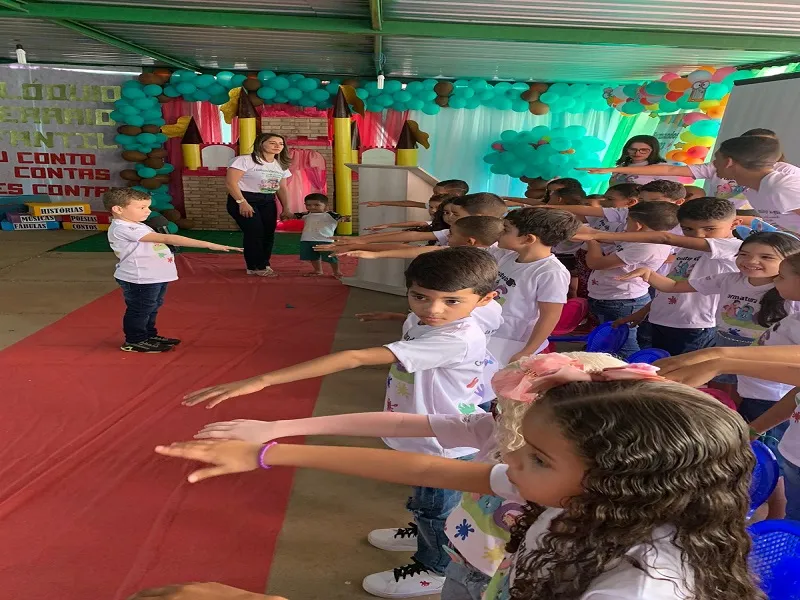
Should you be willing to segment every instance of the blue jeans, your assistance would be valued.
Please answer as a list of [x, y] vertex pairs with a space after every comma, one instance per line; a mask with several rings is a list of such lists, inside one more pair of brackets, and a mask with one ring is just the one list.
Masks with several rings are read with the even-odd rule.
[[[743, 417], [746, 422], [750, 423], [775, 406], [775, 401], [749, 398], [743, 398], [738, 408], [739, 414]], [[773, 452], [778, 460], [783, 473], [785, 461], [778, 450], [779, 443], [790, 424], [788, 420], [764, 432], [762, 440]]]
[[800, 466], [794, 464], [784, 459], [784, 483], [787, 502], [786, 515], [786, 519], [800, 521]]
[[441, 591], [441, 600], [481, 600], [491, 578], [487, 575], [469, 564], [452, 561], [447, 567], [445, 571], [446, 580]]
[[[604, 300], [589, 298], [590, 311], [597, 318], [600, 323], [604, 323], [610, 321], [614, 321], [622, 317], [628, 316], [641, 309], [651, 301], [649, 294], [647, 294], [638, 298], [622, 300]], [[640, 349], [637, 340], [637, 332], [638, 328], [631, 328], [627, 341], [619, 351], [618, 354], [621, 358], [625, 359]]]
[[652, 339], [652, 347], [667, 351], [671, 356], [675, 356], [713, 346], [716, 338], [716, 328], [708, 328], [686, 329], [670, 327], [651, 323]]
[[[462, 493], [458, 491], [424, 487], [412, 487], [412, 495], [409, 499], [406, 507], [413, 515], [418, 531], [417, 550], [412, 558], [434, 573], [442, 575], [450, 562], [451, 558], [444, 548], [450, 544], [445, 529], [446, 520], [450, 512], [460, 503]], [[470, 460], [472, 457], [464, 457], [459, 460]]]
[[139, 343], [158, 335], [156, 327], [156, 319], [159, 308], [162, 306], [168, 283], [139, 284], [116, 280], [121, 287], [127, 308], [123, 318], [123, 328], [126, 343]]

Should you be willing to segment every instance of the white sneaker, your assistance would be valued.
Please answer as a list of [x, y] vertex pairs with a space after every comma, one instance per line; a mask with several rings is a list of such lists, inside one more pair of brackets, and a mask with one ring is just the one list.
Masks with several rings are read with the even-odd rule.
[[254, 275], [262, 277], [277, 277], [277, 273], [269, 267], [265, 269], [261, 270], [253, 270], [247, 269], [247, 275]]
[[364, 578], [362, 585], [365, 591], [377, 597], [393, 599], [398, 598], [409, 598], [439, 594], [445, 582], [445, 577], [431, 573], [417, 561], [412, 563], [392, 570], [370, 575]]
[[390, 551], [415, 552], [417, 549], [417, 540], [418, 534], [416, 525], [413, 523], [409, 523], [409, 527], [404, 528], [382, 529], [378, 529], [371, 531], [368, 535], [368, 540], [370, 544], [380, 549]]

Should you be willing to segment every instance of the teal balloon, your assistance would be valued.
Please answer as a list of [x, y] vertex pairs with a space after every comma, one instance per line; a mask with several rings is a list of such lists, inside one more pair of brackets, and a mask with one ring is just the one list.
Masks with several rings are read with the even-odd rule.
[[677, 104], [673, 102], [665, 100], [659, 101], [659, 112], [665, 114], [675, 112], [680, 109]]
[[425, 103], [422, 109], [423, 113], [430, 115], [434, 115], [438, 114], [441, 110], [440, 106], [432, 102], [428, 103]]
[[145, 97], [145, 92], [139, 87], [128, 87], [122, 89], [121, 92], [122, 97], [127, 98], [125, 99], [133, 100]]
[[569, 160], [568, 156], [561, 154], [554, 154], [547, 159], [549, 163], [554, 166], [562, 166], [566, 164]]
[[148, 110], [144, 112], [142, 116], [144, 117], [145, 121], [149, 123], [154, 120], [162, 117], [162, 112], [159, 106], [158, 108], [153, 108]]
[[368, 112], [373, 112], [377, 113], [383, 111], [385, 107], [382, 103], [371, 98], [366, 104], [365, 109]]
[[284, 94], [288, 100], [293, 101], [297, 101], [303, 97], [303, 92], [296, 88], [289, 88], [284, 91]]
[[229, 71], [220, 71], [216, 76], [216, 80], [220, 85], [227, 86], [231, 81], [234, 76], [234, 73]]
[[256, 91], [257, 96], [265, 100], [272, 100], [277, 96], [277, 92], [273, 87], [263, 86]]
[[425, 89], [427, 89], [432, 90], [438, 82], [437, 80], [433, 79], [427, 79], [422, 82]]
[[657, 96], [663, 96], [669, 91], [667, 82], [662, 81], [652, 81], [645, 86], [645, 90], [648, 95]]
[[133, 186], [131, 189], [149, 194], [150, 194], [150, 190], [147, 189], [142, 186], [140, 186], [136, 185], [138, 186]]
[[502, 163], [492, 164], [489, 171], [495, 174], [507, 174], [506, 165], [506, 164], [501, 162]]
[[504, 93], [510, 91], [512, 88], [512, 84], [508, 82], [499, 82], [494, 85], [495, 92], [502, 92]]
[[168, 231], [170, 234], [174, 234], [178, 232], [179, 228], [177, 224], [173, 222], [168, 222], [167, 226], [166, 226]]
[[721, 122], [716, 120], [708, 120], [698, 121], [689, 126], [689, 131], [693, 134], [702, 137], [715, 137], [719, 132]]
[[119, 134], [114, 137], [114, 141], [118, 144], [124, 146], [129, 145], [134, 143], [134, 138], [135, 137], [123, 134]]
[[436, 98], [438, 96], [436, 92], [432, 90], [423, 90], [419, 95], [420, 98], [427, 102], [433, 102]]
[[474, 90], [478, 92], [486, 90], [489, 86], [486, 80], [480, 79], [473, 79], [468, 82], [469, 87]]
[[142, 167], [137, 169], [137, 173], [143, 178], [151, 178], [156, 176], [156, 170], [149, 167]]
[[145, 118], [141, 115], [127, 115], [126, 118], [126, 123], [131, 126], [140, 127], [145, 124]]
[[224, 94], [227, 98], [228, 91], [225, 87], [216, 82], [212, 83], [212, 84], [205, 88], [205, 90], [211, 97], [223, 95]]
[[388, 94], [383, 94], [377, 98], [382, 104], [386, 108], [390, 107], [396, 103], [392, 95]]
[[163, 93], [163, 89], [160, 85], [152, 84], [144, 86], [143, 90], [146, 95], [153, 97], [161, 95]]
[[395, 102], [407, 102], [413, 98], [412, 94], [407, 91], [402, 90], [394, 94]]
[[193, 97], [194, 95], [194, 101], [206, 101], [210, 99], [210, 95], [205, 89], [199, 89], [194, 92]]
[[623, 91], [625, 95], [629, 98], [637, 98], [639, 91], [639, 86], [632, 84], [631, 85], [627, 85], [623, 87]]
[[471, 110], [478, 108], [481, 104], [480, 99], [476, 96], [472, 96], [474, 97], [466, 98], [465, 108]]
[[529, 88], [528, 84], [523, 82], [517, 82], [513, 84], [512, 85], [512, 90], [522, 92], [527, 91]]
[[288, 98], [282, 93], [278, 93], [275, 97], [273, 101], [276, 104], [283, 104], [288, 102]]
[[418, 81], [413, 81], [408, 83], [406, 87], [406, 91], [407, 91], [413, 95], [418, 93], [422, 91], [423, 87], [422, 83]]
[[413, 98], [407, 102], [409, 110], [420, 110], [424, 107], [425, 103], [423, 100], [417, 98]]
[[529, 102], [519, 99], [521, 100], [513, 100], [512, 103], [512, 107], [511, 107], [514, 112], [523, 113], [529, 111]]
[[677, 106], [682, 109], [696, 109], [699, 107], [699, 103], [697, 102], [690, 101], [690, 95], [684, 95], [676, 101]]
[[483, 157], [483, 161], [488, 164], [492, 165], [500, 163], [502, 158], [502, 154], [497, 152], [493, 152], [488, 154]]
[[729, 93], [729, 88], [721, 83], [712, 83], [706, 91], [704, 98], [706, 100], [720, 100]]
[[[360, 99], [365, 100], [369, 97], [369, 93], [366, 89], [360, 88], [356, 90], [356, 94]], [[327, 94], [326, 92], [326, 96], [327, 98]]]
[[141, 83], [136, 79], [131, 79], [126, 81], [122, 84], [122, 88], [124, 89], [131, 88], [135, 88], [140, 89], [143, 87]]
[[462, 109], [466, 107], [467, 99], [460, 97], [454, 97], [456, 96], [450, 98], [449, 102], [449, 106], [454, 109]]
[[164, 116], [161, 117], [153, 120], [152, 125], [157, 125], [155, 126], [163, 127], [166, 123], [163, 117]]
[[216, 105], [221, 105], [225, 104], [229, 101], [229, 97], [227, 93], [219, 94], [212, 95], [209, 101]]
[[160, 133], [154, 134], [156, 137], [156, 143], [161, 144], [162, 144], [166, 143], [169, 138], [166, 134], [162, 133], [158, 132]]
[[140, 144], [154, 144], [157, 140], [156, 135], [151, 133], [141, 133], [136, 136], [136, 141]]
[[587, 103], [580, 98], [575, 98], [572, 106], [568, 108], [567, 112], [574, 114], [581, 114], [587, 110]]
[[182, 81], [176, 85], [177, 91], [182, 95], [189, 95], [194, 93], [197, 89], [193, 83]]
[[[369, 94], [373, 96], [379, 94], [379, 91], [377, 86], [377, 82], [373, 81], [368, 81], [363, 87]], [[331, 94], [331, 95], [335, 94], [338, 90], [338, 85], [337, 89], [332, 91], [328, 90]], [[326, 86], [327, 90], [330, 86]]]
[[476, 91], [472, 88], [467, 87], [463, 88], [456, 88], [455, 95], [465, 98], [470, 98], [476, 96]]
[[627, 114], [638, 114], [644, 112], [645, 108], [642, 104], [636, 101], [632, 101], [624, 103], [620, 107], [620, 111]]
[[176, 98], [180, 96], [181, 95], [179, 91], [177, 90], [175, 86], [171, 85], [167, 85], [164, 89], [164, 95], [165, 95], [171, 98]]
[[558, 152], [566, 151], [571, 148], [571, 142], [568, 138], [564, 137], [557, 137], [550, 140], [549, 144], [552, 148]]
[[397, 80], [386, 80], [384, 86], [384, 91], [393, 94], [402, 90], [402, 85], [401, 81]]
[[552, 106], [559, 99], [559, 95], [555, 93], [548, 90], [548, 91], [540, 95], [539, 100], [544, 103]]
[[495, 98], [493, 103], [493, 107], [499, 110], [510, 110], [512, 106], [512, 100], [504, 96]]
[[310, 98], [310, 97], [307, 96], [302, 98], [298, 101], [299, 106], [308, 108], [317, 106], [317, 102]]
[[466, 87], [470, 85], [470, 81], [465, 79], [459, 79], [453, 82], [452, 82], [454, 87], [457, 88]]
[[316, 103], [323, 102], [329, 99], [330, 95], [326, 89], [314, 89], [309, 94], [309, 98]]
[[564, 137], [570, 140], [579, 140], [587, 135], [587, 131], [586, 127], [578, 125], [573, 125], [565, 128], [564, 131]]
[[196, 77], [193, 81], [194, 85], [199, 89], [204, 89], [215, 83], [216, 80], [214, 76], [209, 74], [203, 74]]
[[164, 174], [168, 174], [174, 171], [174, 165], [168, 163], [159, 169], [157, 169], [157, 174], [162, 175]]
[[241, 86], [247, 78], [246, 75], [242, 74], [235, 74], [231, 80], [231, 83], [232, 87], [241, 87]]
[[596, 137], [590, 136], [591, 137], [586, 137], [581, 140], [582, 144], [582, 149], [588, 152], [599, 152], [605, 149], [606, 146], [605, 142]]
[[258, 72], [257, 76], [258, 80], [264, 82], [275, 77], [276, 77], [276, 73], [272, 71], [268, 70], [263, 70]]
[[302, 74], [298, 73], [294, 73], [287, 76], [288, 79], [293, 83], [295, 83], [301, 80], [306, 77]]
[[127, 105], [119, 107], [118, 112], [125, 115], [138, 115], [140, 111], [139, 109], [131, 105]]
[[144, 97], [132, 101], [132, 105], [137, 108], [141, 110], [146, 110], [158, 106], [158, 99], [151, 97]]
[[506, 130], [501, 133], [500, 138], [501, 142], [513, 142], [518, 138], [519, 134], [517, 131], [511, 130]]
[[558, 99], [557, 103], [560, 109], [564, 111], [571, 109], [574, 105], [576, 101], [574, 97], [569, 96], [565, 96]]
[[559, 82], [554, 84], [549, 87], [546, 93], [551, 93], [557, 96], [563, 96], [568, 94], [569, 90], [569, 84]]
[[300, 90], [304, 92], [310, 92], [318, 88], [320, 84], [319, 80], [315, 78], [305, 78], [297, 82], [296, 87]]
[[283, 76], [278, 76], [271, 79], [266, 82], [269, 86], [279, 91], [287, 90], [291, 85], [289, 79]]
[[198, 76], [195, 72], [187, 70], [178, 70], [172, 75], [181, 81], [189, 81], [193, 80]]
[[[337, 80], [333, 80], [329, 84], [325, 86], [325, 90], [329, 92], [330, 95], [335, 96], [338, 92], [341, 83]], [[373, 84], [374, 84], [377, 90], [377, 86], [376, 82], [369, 82]], [[369, 88], [369, 83], [365, 87]]]
[[407, 103], [403, 102], [395, 102], [394, 104], [389, 107], [390, 108], [398, 112], [402, 112], [408, 110], [408, 106]]

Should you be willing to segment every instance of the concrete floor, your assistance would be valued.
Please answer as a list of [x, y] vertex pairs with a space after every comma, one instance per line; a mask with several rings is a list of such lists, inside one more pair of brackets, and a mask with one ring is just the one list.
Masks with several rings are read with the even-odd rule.
[[[403, 487], [308, 471], [299, 471], [296, 475], [288, 510], [273, 561], [268, 591], [295, 600], [344, 600], [373, 598], [360, 588], [364, 575], [406, 564], [408, 556], [375, 549], [366, 542], [366, 535], [372, 528], [405, 526], [411, 516], [403, 509], [409, 490]], [[0, 232], [0, 349], [5, 348], [116, 288], [111, 274], [115, 260], [113, 253], [61, 253], [48, 250], [92, 234], [85, 231], [41, 231]], [[361, 369], [330, 376], [324, 380], [315, 409], [314, 416], [382, 410], [386, 368]], [[399, 323], [360, 323], [352, 315], [371, 310], [406, 311], [405, 298], [353, 289], [337, 329], [333, 351], [376, 346], [398, 338]], [[311, 438], [310, 443], [359, 445], [382, 447], [380, 440]]]

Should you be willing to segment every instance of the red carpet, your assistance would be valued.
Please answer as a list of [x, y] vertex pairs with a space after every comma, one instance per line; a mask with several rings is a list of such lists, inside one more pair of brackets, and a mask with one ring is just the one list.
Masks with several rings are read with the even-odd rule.
[[117, 290], [0, 353], [2, 401], [0, 467], [0, 597], [11, 600], [121, 600], [142, 587], [178, 582], [215, 580], [257, 591], [263, 590], [291, 488], [292, 472], [285, 470], [231, 477], [190, 486], [184, 479], [193, 465], [157, 457], [152, 451], [157, 444], [190, 438], [204, 423], [235, 418], [282, 419], [311, 415], [321, 380], [294, 383], [228, 402], [214, 409], [180, 407], [180, 398], [189, 391], [275, 369], [328, 353], [347, 297], [347, 288], [331, 278], [303, 278], [297, 257], [277, 257], [274, 267], [285, 275], [275, 280], [243, 276], [241, 256], [195, 255], [179, 257], [181, 280], [171, 286], [159, 317], [160, 333], [184, 339], [174, 352], [158, 355], [135, 355], [118, 351], [123, 301]]

